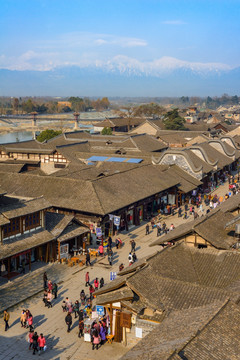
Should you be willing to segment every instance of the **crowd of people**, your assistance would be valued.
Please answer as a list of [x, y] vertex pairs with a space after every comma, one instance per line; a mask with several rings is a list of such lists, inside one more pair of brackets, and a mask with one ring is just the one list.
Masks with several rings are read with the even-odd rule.
[[44, 288], [44, 292], [43, 301], [46, 307], [51, 308], [52, 306], [52, 300], [57, 298], [58, 288], [57, 284], [52, 282], [51, 280], [48, 280], [46, 272], [44, 272], [43, 277]]
[[[87, 291], [83, 289], [80, 291], [79, 298], [72, 302], [67, 296], [62, 302], [62, 310], [64, 314], [68, 333], [71, 331], [74, 320], [78, 319], [78, 338], [84, 337], [84, 323], [85, 319], [90, 318], [94, 309], [93, 305], [94, 293], [105, 285], [104, 277], [95, 277], [90, 280], [90, 275], [88, 270], [85, 274], [85, 285]], [[220, 196], [209, 194], [209, 195], [199, 192], [190, 197], [186, 203], [177, 209], [177, 216], [185, 219], [191, 217], [196, 218], [203, 215], [216, 208], [222, 201], [226, 200], [233, 195], [238, 193], [239, 190], [238, 179], [232, 176], [228, 178], [229, 182], [229, 190], [224, 196]], [[39, 336], [34, 328], [34, 321], [32, 313], [29, 309], [22, 309], [20, 319], [21, 327], [29, 329], [28, 337], [29, 349], [33, 350], [33, 354], [40, 353], [46, 350], [46, 340], [41, 332]], [[90, 337], [91, 335], [92, 350], [98, 350], [99, 346], [105, 343], [109, 327], [109, 319], [105, 316], [98, 320], [94, 320], [91, 326]], [[46, 271], [43, 275], [43, 286], [44, 288], [43, 301], [46, 307], [51, 308], [53, 305], [53, 300], [58, 298], [58, 287], [56, 283], [49, 280]], [[150, 234], [150, 228], [155, 232], [156, 230], [156, 236], [161, 236], [175, 229], [173, 222], [167, 226], [166, 221], [152, 218], [151, 223], [146, 225], [145, 232], [146, 236]], [[98, 248], [98, 252], [100, 256], [106, 255], [110, 266], [112, 266], [114, 256], [113, 249], [114, 243], [110, 235], [107, 240], [107, 246], [101, 243]], [[137, 249], [136, 242], [133, 238], [130, 242], [130, 250], [128, 254], [128, 265], [130, 266], [137, 261]], [[10, 315], [6, 309], [4, 312], [5, 332], [9, 329], [9, 323]], [[118, 235], [115, 240], [115, 248], [117, 252], [124, 244]], [[91, 259], [89, 252], [87, 250], [86, 257], [86, 266], [92, 266]], [[123, 271], [125, 265], [121, 262], [119, 266], [119, 271]]]

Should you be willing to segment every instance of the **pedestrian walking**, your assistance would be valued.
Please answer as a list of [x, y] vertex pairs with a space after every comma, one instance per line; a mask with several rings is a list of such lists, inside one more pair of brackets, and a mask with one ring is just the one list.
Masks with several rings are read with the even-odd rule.
[[136, 250], [136, 243], [133, 239], [131, 242], [131, 252], [135, 252]]
[[100, 287], [101, 289], [104, 285], [104, 280], [103, 276], [100, 280]]
[[181, 217], [182, 215], [182, 211], [181, 207], [179, 207], [178, 212], [178, 217]]
[[38, 336], [37, 332], [34, 332], [32, 339], [33, 339], [33, 346], [32, 344], [33, 348], [33, 354], [34, 356], [37, 350], [38, 352]]
[[110, 235], [108, 238], [108, 246], [110, 250], [112, 247], [112, 239]]
[[33, 346], [33, 339], [34, 331], [32, 330], [30, 330], [28, 338], [29, 348], [30, 351]]
[[84, 306], [85, 305], [86, 297], [84, 290], [82, 288], [80, 295], [81, 304]]
[[103, 256], [104, 254], [104, 249], [103, 245], [100, 245], [98, 249], [98, 252], [100, 256]]
[[109, 249], [108, 258], [109, 263], [112, 267], [113, 256], [113, 252], [112, 249]]
[[52, 282], [50, 279], [48, 282], [48, 289], [51, 293], [52, 292], [53, 286]]
[[47, 274], [48, 273], [44, 272], [43, 277], [43, 286], [45, 290], [47, 287], [47, 283], [48, 277], [47, 279]]
[[69, 333], [71, 328], [72, 322], [72, 317], [70, 312], [69, 311], [66, 317], [65, 316], [65, 321], [67, 325], [67, 332]]
[[124, 268], [124, 266], [122, 262], [119, 266], [119, 272], [123, 270]]
[[21, 327], [26, 327], [26, 310], [23, 309], [21, 313], [20, 319]]
[[85, 285], [86, 287], [90, 285], [90, 278], [89, 273], [88, 271], [85, 275]]
[[90, 256], [90, 255], [88, 251], [86, 254], [86, 266], [90, 265], [91, 267]]
[[7, 331], [10, 327], [8, 323], [10, 318], [10, 315], [7, 310], [8, 309], [4, 310], [4, 317], [5, 327], [5, 331]]
[[33, 330], [33, 317], [31, 313], [32, 312], [29, 312], [27, 320], [28, 324], [28, 326], [30, 329], [30, 331]]
[[98, 290], [99, 284], [98, 278], [96, 276], [96, 279], [94, 281], [94, 286], [95, 290]]
[[76, 300], [73, 306], [73, 311], [75, 315], [75, 320], [78, 316], [79, 314], [79, 309], [80, 305], [78, 300]]
[[135, 251], [132, 255], [132, 259], [134, 263], [135, 262], [137, 261], [137, 257], [135, 253]]
[[52, 298], [53, 296], [51, 292], [50, 293], [50, 289], [47, 294], [47, 307], [50, 308], [51, 307], [52, 309]]
[[46, 348], [46, 342], [45, 338], [42, 333], [41, 333], [39, 337], [38, 338], [38, 342], [39, 349], [38, 351], [40, 356], [41, 351], [43, 352]]
[[79, 330], [78, 337], [80, 338], [84, 336], [83, 334], [84, 328], [84, 323], [83, 319], [80, 319], [79, 322]]
[[131, 265], [133, 262], [133, 258], [131, 252], [130, 252], [128, 256], [129, 265]]
[[72, 302], [71, 301], [67, 296], [65, 302], [66, 300], [66, 304], [67, 310], [70, 314], [71, 313], [73, 309], [72, 308]]
[[58, 288], [57, 284], [55, 282], [53, 285], [52, 292], [53, 296], [54, 294], [54, 299], [56, 299], [57, 298]]
[[146, 227], [146, 235], [150, 234], [149, 233], [149, 224], [147, 224]]
[[161, 225], [159, 222], [157, 225], [157, 237], [160, 236], [161, 236]]
[[67, 308], [65, 300], [63, 300], [62, 305], [63, 312], [67, 312]]
[[92, 285], [90, 285], [89, 290], [90, 295], [90, 299], [93, 300], [93, 294], [95, 290], [94, 289]]
[[101, 345], [103, 345], [105, 343], [106, 339], [106, 327], [104, 326], [103, 325], [102, 321], [100, 321], [100, 329], [99, 334], [101, 338]]
[[108, 256], [108, 261], [110, 266], [112, 266], [112, 256], [110, 253]]
[[93, 341], [92, 342], [92, 350], [96, 349], [95, 348], [95, 346], [97, 351], [98, 349], [98, 347], [101, 341], [101, 338], [97, 329], [98, 328], [94, 328], [92, 334]]

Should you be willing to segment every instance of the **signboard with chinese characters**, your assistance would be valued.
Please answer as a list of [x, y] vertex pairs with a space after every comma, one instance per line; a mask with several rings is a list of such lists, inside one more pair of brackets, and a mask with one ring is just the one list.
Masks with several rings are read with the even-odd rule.
[[127, 328], [131, 328], [131, 313], [123, 312], [121, 312], [120, 317], [120, 326], [123, 327]]
[[115, 279], [117, 276], [117, 272], [110, 272], [110, 279], [111, 281]]
[[98, 315], [103, 316], [104, 316], [105, 312], [104, 314], [104, 307], [102, 306], [96, 305], [96, 311]]

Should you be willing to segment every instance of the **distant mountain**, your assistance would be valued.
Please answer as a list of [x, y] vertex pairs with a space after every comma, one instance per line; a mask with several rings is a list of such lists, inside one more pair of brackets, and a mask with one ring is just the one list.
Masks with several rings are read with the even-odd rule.
[[[103, 64], [84, 68], [76, 66], [62, 67], [47, 71], [21, 71], [0, 69], [0, 96], [72, 96], [76, 95], [81, 96], [181, 96], [185, 95], [192, 96], [221, 95], [224, 93], [231, 95], [240, 95], [240, 68], [231, 69], [212, 66], [204, 68], [202, 64], [192, 67], [183, 63], [177, 65], [171, 64], [170, 58], [165, 58], [165, 67], [157, 64], [152, 69], [148, 67], [144, 68], [142, 64], [138, 64], [121, 61]], [[167, 59], [169, 60], [169, 66], [167, 66]]]

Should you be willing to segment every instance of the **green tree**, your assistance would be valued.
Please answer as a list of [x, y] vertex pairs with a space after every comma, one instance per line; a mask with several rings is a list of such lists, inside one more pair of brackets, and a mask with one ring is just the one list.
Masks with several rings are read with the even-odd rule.
[[180, 116], [178, 112], [178, 109], [174, 109], [166, 113], [163, 120], [164, 125], [167, 130], [183, 130], [185, 129], [184, 125], [185, 121], [185, 119]]
[[37, 136], [37, 141], [42, 142], [46, 141], [59, 135], [63, 132], [61, 131], [56, 131], [52, 129], [47, 129], [43, 131]]
[[83, 99], [78, 97], [71, 97], [67, 100], [70, 102], [71, 102], [71, 106], [72, 110], [77, 112], [81, 111], [85, 111], [86, 107], [85, 103]]
[[68, 106], [64, 106], [62, 109], [62, 111], [66, 113], [66, 112], [70, 112], [73, 110]]
[[187, 96], [182, 96], [180, 99], [183, 104], [185, 104], [189, 102], [189, 97]]
[[22, 103], [22, 107], [23, 111], [27, 112], [25, 113], [30, 113], [36, 110], [36, 109], [35, 105], [31, 99], [28, 99], [28, 100]]
[[102, 131], [101, 132], [102, 135], [112, 135], [112, 129], [109, 127], [104, 127]]
[[14, 111], [18, 114], [19, 103], [19, 99], [18, 98], [14, 98], [13, 101], [13, 107]]
[[44, 104], [40, 104], [42, 105], [36, 105], [35, 110], [36, 111], [40, 114], [45, 113], [46, 113], [48, 109], [46, 105]]

